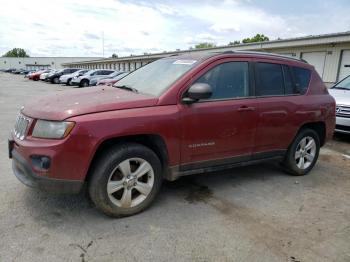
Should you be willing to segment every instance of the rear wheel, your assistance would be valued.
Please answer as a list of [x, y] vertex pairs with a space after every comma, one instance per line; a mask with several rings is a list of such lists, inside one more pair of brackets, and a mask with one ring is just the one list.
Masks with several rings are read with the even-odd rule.
[[71, 84], [71, 80], [73, 79], [69, 78], [66, 83], [66, 85], [70, 86]]
[[59, 79], [60, 78], [56, 77], [54, 79], [53, 77], [52, 83], [57, 84], [59, 83]]
[[104, 152], [94, 165], [89, 183], [89, 194], [92, 200], [99, 209], [109, 216], [117, 217], [133, 215], [146, 209], [152, 202], [156, 196], [160, 188], [162, 180], [161, 167], [160, 160], [154, 152], [148, 148], [139, 144], [129, 143], [115, 146]]
[[318, 158], [320, 147], [320, 142], [318, 134], [314, 130], [305, 128], [301, 130], [294, 140], [290, 146], [288, 150], [284, 161], [284, 165], [289, 173], [293, 175], [305, 175], [311, 171], [315, 164]]

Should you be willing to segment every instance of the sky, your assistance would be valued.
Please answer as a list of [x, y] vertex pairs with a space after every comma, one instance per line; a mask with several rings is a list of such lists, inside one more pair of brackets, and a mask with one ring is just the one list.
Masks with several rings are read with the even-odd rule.
[[281, 0], [228, 0], [216, 1], [204, 0], [200, 1], [170, 0], [161, 1], [115, 0], [62, 0], [58, 1], [24, 0], [0, 0], [0, 55], [15, 47], [23, 48], [32, 56], [63, 56], [102, 57], [104, 48], [104, 56], [109, 57], [114, 53], [119, 56], [138, 55], [145, 53], [153, 53], [166, 51], [183, 50], [202, 42], [209, 42], [218, 45], [226, 45], [230, 42], [253, 36], [258, 33], [266, 34], [271, 40], [279, 38], [289, 38], [321, 34], [350, 31], [350, 0], [295, 0], [291, 1]]

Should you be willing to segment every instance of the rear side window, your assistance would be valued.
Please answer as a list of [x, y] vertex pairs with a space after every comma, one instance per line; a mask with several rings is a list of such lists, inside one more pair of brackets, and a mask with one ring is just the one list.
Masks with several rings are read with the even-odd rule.
[[264, 63], [256, 63], [256, 96], [265, 96], [284, 95], [284, 78], [282, 70], [282, 66], [280, 64]]
[[293, 73], [294, 71], [294, 76], [296, 88], [296, 92], [302, 94], [304, 94], [306, 91], [309, 85], [311, 75], [311, 71], [307, 69], [298, 67], [292, 67]]
[[284, 79], [285, 89], [285, 94], [287, 95], [291, 95], [296, 94], [295, 86], [293, 82], [292, 77], [289, 66], [285, 65], [282, 66], [283, 70]]

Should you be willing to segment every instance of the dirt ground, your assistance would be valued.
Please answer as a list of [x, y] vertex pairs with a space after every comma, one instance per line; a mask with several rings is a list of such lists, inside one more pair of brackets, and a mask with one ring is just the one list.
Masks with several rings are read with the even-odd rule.
[[56, 91], [61, 92], [71, 87], [30, 81], [22, 76], [0, 73], [0, 180], [2, 188], [0, 192], [0, 261], [270, 261], [287, 261], [292, 262], [303, 261], [350, 261], [350, 136], [338, 135], [322, 149], [317, 165], [309, 175], [302, 177], [295, 177], [287, 175], [274, 163], [238, 168], [222, 172], [185, 177], [177, 181], [164, 183], [160, 195], [150, 209], [136, 216], [120, 219], [111, 219], [98, 212], [84, 194], [73, 196], [50, 195], [24, 186], [13, 175], [7, 149], [7, 138], [19, 109], [26, 101]]

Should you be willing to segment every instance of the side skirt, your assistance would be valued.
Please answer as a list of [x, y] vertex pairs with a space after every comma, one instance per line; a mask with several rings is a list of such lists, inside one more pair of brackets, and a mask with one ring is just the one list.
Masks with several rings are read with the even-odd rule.
[[[280, 151], [272, 152], [254, 154], [249, 160], [238, 161], [237, 163], [237, 158], [232, 158], [232, 162], [223, 164], [204, 167], [200, 167], [207, 161], [194, 164], [190, 164], [193, 169], [184, 169], [184, 166], [179, 165], [175, 166], [169, 168], [167, 173], [165, 175], [165, 179], [170, 180], [168, 181], [173, 181], [177, 179], [182, 176], [204, 173], [219, 171], [229, 169], [236, 167], [253, 165], [269, 161], [276, 160], [282, 160], [287, 150], [278, 150]], [[209, 161], [212, 163], [214, 161]], [[188, 167], [188, 165], [185, 166]], [[240, 158], [242, 157], [237, 157]], [[220, 161], [222, 160], [217, 160]]]

